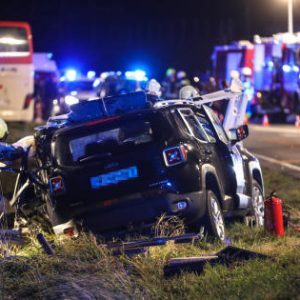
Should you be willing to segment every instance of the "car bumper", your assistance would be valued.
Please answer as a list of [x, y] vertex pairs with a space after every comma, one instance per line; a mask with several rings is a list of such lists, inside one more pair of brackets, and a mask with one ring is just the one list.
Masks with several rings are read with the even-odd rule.
[[[73, 218], [74, 220], [95, 233], [102, 233], [112, 231], [125, 230], [128, 228], [140, 227], [144, 224], [155, 224], [158, 218], [164, 215], [167, 217], [174, 216], [178, 216], [183, 219], [187, 225], [192, 223], [204, 216], [206, 209], [205, 195], [200, 191], [182, 194], [166, 193], [161, 194], [149, 193], [140, 193], [134, 194], [120, 198], [108, 200], [101, 203], [88, 206], [80, 206], [67, 209], [65, 207], [56, 209], [58, 217], [56, 220], [61, 220], [61, 224]], [[53, 224], [57, 226], [59, 224]]]

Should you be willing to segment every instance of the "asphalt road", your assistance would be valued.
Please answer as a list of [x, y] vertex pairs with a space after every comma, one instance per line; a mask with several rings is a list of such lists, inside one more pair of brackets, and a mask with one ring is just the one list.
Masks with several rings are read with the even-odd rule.
[[270, 127], [264, 127], [256, 125], [249, 125], [250, 133], [249, 137], [245, 140], [244, 145], [253, 153], [257, 155], [263, 165], [266, 165], [272, 168], [283, 171], [295, 176], [300, 177], [300, 129], [290, 125], [270, 125]]

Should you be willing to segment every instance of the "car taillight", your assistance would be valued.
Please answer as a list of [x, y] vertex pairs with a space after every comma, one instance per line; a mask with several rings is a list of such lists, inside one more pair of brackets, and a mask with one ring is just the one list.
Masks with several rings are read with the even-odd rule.
[[181, 146], [178, 146], [166, 149], [163, 151], [163, 155], [166, 166], [173, 166], [184, 162], [185, 161], [186, 161], [187, 156], [185, 147], [183, 145], [179, 145]]
[[64, 179], [60, 176], [55, 176], [57, 177], [54, 177], [49, 180], [49, 184], [51, 193], [55, 195], [60, 194], [65, 192], [65, 186], [63, 180]]
[[73, 227], [67, 227], [69, 228], [65, 228], [63, 231], [63, 234], [70, 237], [74, 237], [76, 234], [76, 229]]

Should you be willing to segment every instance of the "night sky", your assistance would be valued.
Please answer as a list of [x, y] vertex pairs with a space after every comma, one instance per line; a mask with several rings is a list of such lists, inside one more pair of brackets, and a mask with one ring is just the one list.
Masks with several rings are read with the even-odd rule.
[[[151, 76], [158, 76], [169, 66], [189, 71], [204, 70], [210, 67], [210, 56], [214, 45], [227, 43], [239, 39], [252, 39], [254, 34], [269, 35], [287, 30], [287, 0], [202, 0], [194, 1], [184, 0], [179, 4], [175, 1], [163, 0], [159, 1], [113, 0], [83, 0], [50, 0], [46, 1], [40, 0], [7, 0], [2, 2], [0, 13], [0, 20], [20, 20], [29, 22], [32, 27], [35, 52], [52, 52], [60, 67], [76, 66], [84, 70], [91, 68], [98, 71], [113, 70], [121, 70], [138, 67], [143, 67], [147, 69]], [[294, 0], [294, 23], [295, 31], [300, 31], [300, 0]]]

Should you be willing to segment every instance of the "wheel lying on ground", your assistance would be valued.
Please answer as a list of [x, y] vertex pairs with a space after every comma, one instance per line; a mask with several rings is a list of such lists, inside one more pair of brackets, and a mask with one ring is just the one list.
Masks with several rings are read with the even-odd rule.
[[251, 207], [250, 205], [251, 210], [250, 215], [254, 217], [256, 226], [263, 226], [264, 224], [264, 199], [263, 192], [261, 187], [257, 181], [253, 180], [252, 188]]
[[204, 226], [205, 226], [205, 231], [208, 235], [213, 237], [219, 240], [224, 241], [225, 239], [225, 224], [222, 209], [219, 202], [217, 197], [214, 193], [213, 191], [209, 190], [207, 192], [207, 212], [206, 214]]

